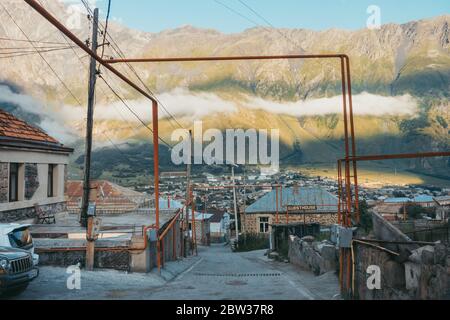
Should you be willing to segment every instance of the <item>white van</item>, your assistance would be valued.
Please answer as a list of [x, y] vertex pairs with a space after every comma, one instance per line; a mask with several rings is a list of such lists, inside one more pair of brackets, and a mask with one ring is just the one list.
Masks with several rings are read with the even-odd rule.
[[0, 247], [8, 247], [20, 249], [25, 250], [31, 253], [33, 258], [33, 263], [36, 267], [39, 263], [39, 255], [34, 253], [35, 249], [30, 229], [31, 225], [9, 224], [0, 224]]

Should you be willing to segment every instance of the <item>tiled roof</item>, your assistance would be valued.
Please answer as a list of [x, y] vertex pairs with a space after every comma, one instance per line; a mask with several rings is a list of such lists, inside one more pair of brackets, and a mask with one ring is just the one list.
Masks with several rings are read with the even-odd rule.
[[[97, 190], [98, 197], [106, 199], [111, 198], [128, 198], [143, 197], [143, 194], [130, 189], [125, 188], [111, 182], [103, 180], [97, 181], [91, 181], [91, 188]], [[68, 181], [66, 184], [67, 194], [69, 198], [74, 199], [82, 197], [83, 193], [83, 181]]]
[[[301, 205], [310, 206], [317, 206], [316, 212], [323, 213], [338, 212], [338, 198], [325, 190], [318, 188], [284, 188], [282, 193], [280, 189], [278, 193], [279, 207], [278, 205], [279, 212], [286, 212], [287, 208], [286, 206], [292, 205], [293, 206]], [[276, 190], [274, 190], [258, 200], [246, 209], [244, 213], [275, 213], [277, 209], [276, 202]]]
[[24, 121], [19, 119], [8, 113], [0, 108], [0, 137], [16, 139], [28, 141], [41, 142], [53, 144], [60, 144], [57, 140], [51, 137], [42, 130], [32, 126]]

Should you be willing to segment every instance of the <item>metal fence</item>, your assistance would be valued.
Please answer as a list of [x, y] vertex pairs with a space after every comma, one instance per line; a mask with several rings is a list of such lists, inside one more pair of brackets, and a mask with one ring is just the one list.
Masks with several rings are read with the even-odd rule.
[[435, 242], [440, 241], [444, 243], [449, 243], [450, 236], [449, 234], [450, 230], [448, 225], [443, 226], [419, 230], [415, 230], [411, 232], [408, 232], [405, 234], [415, 241], [426, 242]]
[[[154, 197], [150, 196], [134, 196], [130, 197], [114, 197], [100, 198], [95, 200], [96, 206], [96, 211], [97, 215], [109, 215], [134, 214], [132, 213], [141, 214], [152, 214], [155, 210], [155, 202]], [[81, 198], [71, 198], [67, 203], [67, 209], [70, 214], [79, 214], [81, 210]]]

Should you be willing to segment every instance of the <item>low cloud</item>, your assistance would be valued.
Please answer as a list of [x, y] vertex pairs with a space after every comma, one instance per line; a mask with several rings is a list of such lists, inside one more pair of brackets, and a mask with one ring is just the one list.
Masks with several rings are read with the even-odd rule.
[[[158, 98], [163, 104], [164, 108], [173, 115], [180, 118], [187, 118], [190, 120], [199, 120], [209, 115], [221, 113], [231, 113], [239, 111], [237, 105], [233, 102], [222, 99], [215, 94], [207, 93], [192, 93], [183, 89], [177, 89], [167, 93], [160, 94]], [[121, 102], [115, 102], [111, 104], [97, 104], [96, 111], [96, 120], [120, 120], [124, 118], [128, 121], [138, 122], [137, 118], [130, 112], [126, 108]], [[146, 99], [129, 101], [125, 101], [145, 122], [152, 122], [152, 112], [151, 103]], [[164, 109], [160, 105], [159, 119], [167, 118], [168, 116]]]
[[[256, 110], [261, 110], [272, 113], [288, 115], [296, 117], [335, 114], [342, 114], [342, 96], [293, 102], [277, 102], [252, 96], [248, 96], [236, 101], [226, 100], [213, 93], [196, 93], [183, 89], [176, 89], [158, 96], [167, 110], [177, 118], [191, 122], [202, 119], [208, 116], [218, 116], [222, 114], [237, 113], [240, 107]], [[50, 134], [62, 142], [67, 143], [73, 142], [81, 133], [76, 133], [75, 125], [83, 122], [86, 116], [86, 109], [76, 106], [62, 105], [52, 109], [44, 105], [28, 95], [15, 92], [8, 86], [0, 84], [0, 101], [19, 106], [25, 111], [41, 116], [40, 126]], [[366, 93], [362, 93], [354, 96], [354, 114], [359, 115], [371, 115], [375, 116], [390, 115], [413, 115], [417, 109], [417, 101], [409, 95], [393, 97], [387, 97]], [[98, 103], [95, 108], [95, 120], [100, 121], [125, 121], [139, 126], [139, 121], [119, 100], [110, 104]], [[126, 102], [145, 123], [152, 123], [152, 110], [151, 105], [147, 99], [127, 100]], [[159, 119], [168, 118], [167, 114], [160, 106]]]
[[[44, 105], [30, 96], [14, 91], [8, 85], [0, 85], [0, 103], [7, 103], [18, 107], [25, 112], [39, 116], [40, 120], [39, 126], [51, 136], [63, 143], [69, 143], [73, 142], [78, 138], [75, 132], [66, 126], [65, 120], [67, 119], [67, 115], [73, 114], [72, 108], [68, 106], [63, 107], [63, 112], [52, 112], [44, 107]], [[59, 116], [64, 114], [64, 117]]]
[[[251, 96], [245, 104], [246, 108], [263, 110], [269, 112], [279, 114], [284, 114], [298, 117], [303, 116], [309, 116], [333, 114], [341, 114], [343, 111], [343, 100], [342, 95], [329, 98], [322, 98], [303, 101], [291, 102], [275, 102]], [[372, 115], [376, 116], [389, 115], [412, 115], [417, 109], [417, 101], [409, 95], [398, 96], [394, 97], [388, 97], [376, 95], [365, 92], [360, 94], [353, 96], [353, 107], [355, 115]]]
[[[315, 99], [293, 102], [277, 102], [256, 97], [248, 96], [240, 101], [234, 101], [226, 100], [213, 93], [194, 93], [184, 89], [177, 89], [167, 93], [160, 94], [159, 98], [163, 103], [164, 107], [173, 115], [179, 118], [185, 118], [190, 121], [199, 120], [205, 117], [222, 113], [233, 113], [238, 112], [240, 106], [248, 109], [261, 110], [272, 113], [289, 115], [294, 117], [334, 114], [341, 114], [343, 110], [342, 96]], [[388, 97], [365, 93], [353, 96], [354, 114], [359, 115], [372, 115], [376, 116], [389, 115], [412, 115], [417, 109], [417, 101], [409, 95], [393, 97]], [[136, 117], [126, 110], [121, 102], [116, 102], [107, 105], [101, 104], [96, 107], [96, 120], [119, 120], [124, 118], [128, 121], [137, 122]], [[151, 107], [148, 100], [133, 100], [127, 102], [144, 121], [151, 122]], [[166, 118], [168, 114], [160, 107], [159, 119]]]

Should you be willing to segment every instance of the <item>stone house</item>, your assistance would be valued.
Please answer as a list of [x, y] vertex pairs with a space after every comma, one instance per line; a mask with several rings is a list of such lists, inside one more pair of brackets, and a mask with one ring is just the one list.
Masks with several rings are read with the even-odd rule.
[[450, 196], [443, 196], [439, 197], [435, 197], [434, 200], [435, 201], [437, 206], [437, 209], [436, 213], [437, 215], [436, 219], [439, 220], [446, 222], [448, 221], [450, 213]]
[[[198, 245], [209, 246], [211, 243], [210, 224], [210, 220], [213, 215], [208, 213], [195, 212], [195, 235], [196, 241]], [[192, 210], [189, 210], [189, 215], [190, 219], [189, 224], [189, 232], [191, 238], [192, 236]]]
[[338, 198], [325, 190], [318, 188], [313, 188], [293, 187], [291, 188], [285, 188], [273, 191], [265, 195], [250, 206], [245, 209], [245, 213], [241, 218], [242, 230], [244, 233], [261, 234], [270, 234], [272, 225], [277, 224], [286, 224], [297, 223], [311, 224], [316, 223], [326, 227], [338, 223]]
[[67, 173], [67, 166], [72, 149], [66, 147], [40, 129], [29, 124], [0, 109], [0, 222], [9, 222], [29, 220], [33, 220], [36, 216], [34, 205], [40, 205], [45, 212], [59, 213], [66, 211], [66, 205], [64, 192]]

